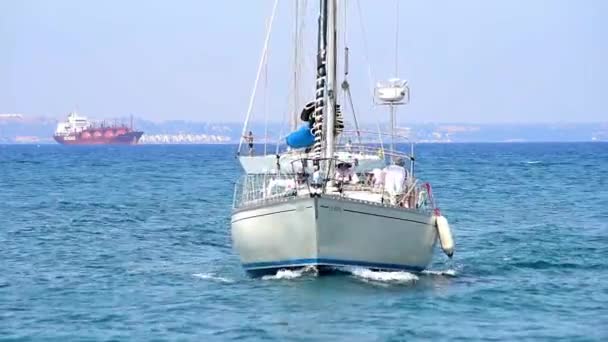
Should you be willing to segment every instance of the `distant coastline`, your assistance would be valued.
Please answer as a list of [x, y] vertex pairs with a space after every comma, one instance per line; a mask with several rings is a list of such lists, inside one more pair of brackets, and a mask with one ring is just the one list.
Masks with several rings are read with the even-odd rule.
[[[501, 124], [441, 123], [403, 124], [398, 125], [397, 132], [418, 143], [516, 143], [539, 142], [597, 142], [608, 141], [608, 122], [601, 123], [541, 123], [525, 124], [521, 123]], [[238, 144], [242, 130], [242, 123], [224, 123], [198, 122], [174, 120], [157, 123], [135, 117], [134, 126], [145, 133], [141, 140], [141, 144]], [[52, 137], [58, 120], [44, 117], [28, 117], [20, 114], [20, 116], [0, 117], [0, 144], [54, 144]], [[275, 143], [279, 137], [285, 135], [289, 129], [277, 123], [269, 123], [267, 129], [263, 123], [253, 122], [248, 129], [254, 132], [257, 144], [263, 144], [263, 135], [267, 131], [270, 145]], [[377, 131], [377, 124], [366, 123], [361, 125], [360, 130]], [[384, 123], [382, 129], [386, 131], [387, 127]]]
[[[475, 141], [439, 142], [416, 142], [415, 145], [489, 145], [493, 144], [500, 145], [519, 145], [532, 144], [536, 145], [549, 144], [608, 144], [608, 140], [581, 141], [574, 140], [570, 141], [519, 141], [515, 142], [511, 141]], [[125, 147], [127, 148], [135, 146], [232, 146], [236, 149], [238, 145], [238, 142], [202, 142], [200, 143], [142, 143], [135, 145], [126, 145]], [[53, 141], [27, 142], [8, 142], [0, 141], [0, 146], [31, 146], [35, 145], [42, 146], [63, 146]], [[121, 146], [119, 145], [83, 145], [84, 148], [100, 148], [116, 146]], [[275, 143], [269, 143], [269, 145], [275, 146]], [[400, 143], [397, 145], [405, 145], [405, 143]], [[261, 144], [257, 146], [263, 146], [263, 142]]]

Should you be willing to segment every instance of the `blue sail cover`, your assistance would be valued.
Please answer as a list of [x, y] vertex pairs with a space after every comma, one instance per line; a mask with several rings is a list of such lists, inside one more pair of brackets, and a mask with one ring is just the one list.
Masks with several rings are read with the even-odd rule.
[[313, 145], [315, 140], [308, 123], [301, 126], [298, 130], [291, 132], [286, 138], [286, 143], [289, 147], [294, 148], [304, 148]]

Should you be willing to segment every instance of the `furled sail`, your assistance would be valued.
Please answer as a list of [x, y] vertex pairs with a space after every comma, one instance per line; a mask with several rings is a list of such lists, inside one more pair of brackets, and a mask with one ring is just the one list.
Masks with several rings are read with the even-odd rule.
[[[314, 115], [315, 111], [315, 101], [310, 101], [305, 105], [300, 114], [300, 118], [305, 124], [295, 131], [291, 132], [286, 138], [287, 145], [292, 148], [306, 148], [315, 144], [315, 138], [316, 136], [313, 132], [313, 127], [315, 127], [315, 118], [318, 117]], [[337, 135], [341, 133], [344, 127], [343, 118], [340, 105], [336, 104], [336, 118], [334, 130], [334, 134]]]
[[289, 147], [294, 148], [306, 148], [314, 144], [315, 140], [315, 136], [313, 135], [309, 124], [307, 123], [302, 125], [299, 129], [290, 133], [286, 138], [286, 143]]

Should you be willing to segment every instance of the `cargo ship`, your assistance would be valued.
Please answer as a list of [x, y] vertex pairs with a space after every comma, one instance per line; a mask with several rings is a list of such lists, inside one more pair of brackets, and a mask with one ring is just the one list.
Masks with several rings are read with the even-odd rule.
[[57, 128], [53, 137], [56, 142], [66, 145], [91, 145], [114, 144], [130, 145], [137, 144], [144, 132], [133, 130], [132, 117], [130, 126], [119, 124], [108, 125], [104, 122], [97, 124], [91, 122], [85, 117], [81, 116], [74, 112], [67, 116], [67, 121], [58, 123]]

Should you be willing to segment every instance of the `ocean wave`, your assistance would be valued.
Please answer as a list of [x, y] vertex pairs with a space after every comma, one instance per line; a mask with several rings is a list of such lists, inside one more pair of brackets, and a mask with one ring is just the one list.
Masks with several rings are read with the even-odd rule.
[[584, 265], [579, 263], [561, 262], [554, 262], [542, 260], [531, 260], [529, 261], [521, 261], [512, 263], [511, 266], [519, 268], [533, 269], [537, 270], [552, 269], [573, 269], [588, 268]]
[[421, 272], [421, 274], [435, 276], [443, 276], [456, 277], [457, 275], [457, 271], [454, 269], [449, 269], [445, 270], [425, 270]]
[[403, 271], [374, 271], [370, 269], [364, 268], [353, 267], [351, 268], [346, 268], [343, 270], [351, 274], [355, 277], [367, 281], [383, 283], [396, 283], [400, 284], [411, 283], [416, 282], [419, 278], [418, 276], [412, 273], [407, 272]]
[[308, 266], [298, 269], [284, 269], [277, 271], [277, 273], [273, 275], [266, 275], [261, 278], [264, 280], [288, 280], [300, 278], [306, 276], [318, 276], [318, 270], [313, 266]]
[[194, 277], [200, 279], [209, 280], [224, 283], [234, 283], [234, 280], [227, 278], [215, 275], [211, 273], [196, 273], [191, 275]]

